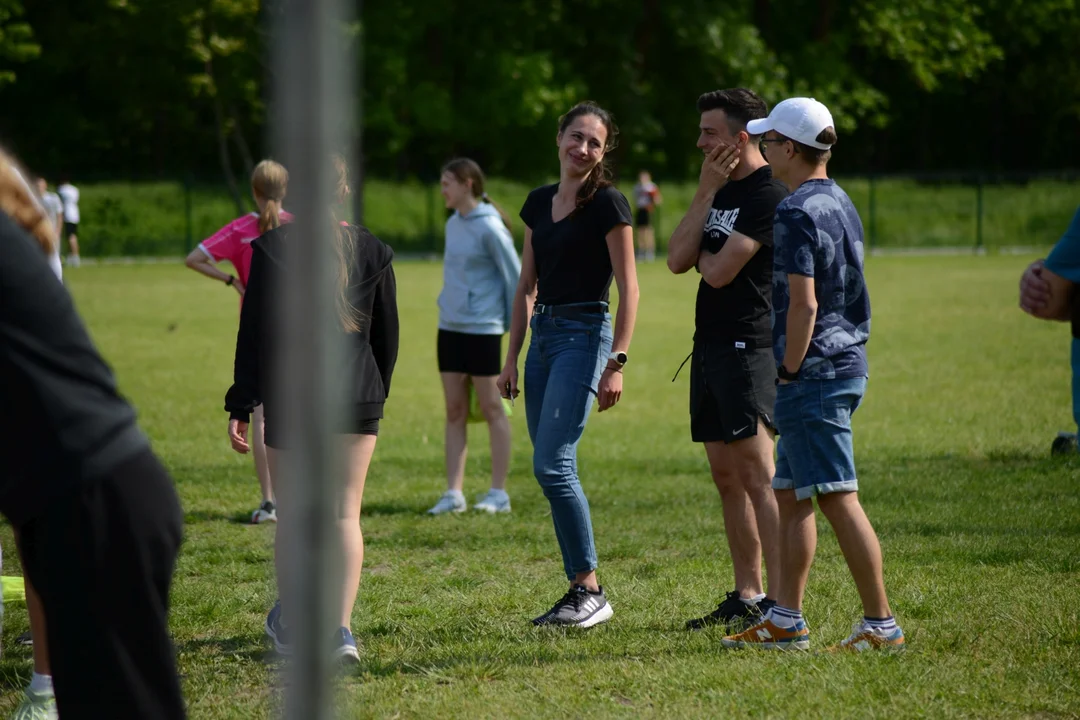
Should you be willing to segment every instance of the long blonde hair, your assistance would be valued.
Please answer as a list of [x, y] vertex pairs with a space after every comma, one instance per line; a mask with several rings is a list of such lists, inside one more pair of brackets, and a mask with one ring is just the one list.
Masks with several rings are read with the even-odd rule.
[[[350, 269], [354, 262], [356, 250], [356, 238], [353, 228], [342, 225], [335, 213], [331, 211], [334, 227], [335, 239], [334, 248], [338, 263], [337, 272], [337, 282], [338, 290], [335, 300], [337, 312], [343, 329], [350, 333], [363, 332], [365, 315], [353, 305], [349, 297], [350, 279]], [[335, 206], [343, 206], [351, 193], [348, 181], [348, 166], [343, 156], [336, 154], [331, 157], [336, 174]]]
[[260, 211], [259, 220], [259, 229], [262, 234], [281, 225], [280, 216], [283, 200], [286, 195], [289, 175], [285, 167], [275, 161], [267, 159], [262, 161], [254, 168], [251, 179], [252, 189], [255, 195], [265, 200], [265, 207]]
[[47, 255], [51, 254], [58, 248], [59, 244], [54, 225], [49, 221], [46, 211], [26, 180], [24, 174], [11, 156], [0, 150], [0, 209], [9, 216], [23, 229], [35, 238]]

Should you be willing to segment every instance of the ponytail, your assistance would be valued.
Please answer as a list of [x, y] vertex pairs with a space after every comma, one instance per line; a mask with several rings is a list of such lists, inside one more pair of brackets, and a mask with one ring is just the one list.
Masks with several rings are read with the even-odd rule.
[[578, 190], [576, 198], [576, 209], [582, 208], [592, 200], [597, 192], [611, 185], [608, 169], [605, 156], [588, 174]]
[[493, 207], [498, 213], [507, 231], [512, 233], [512, 225], [510, 216], [505, 212], [503, 208], [493, 201], [487, 193], [483, 192], [480, 198], [482, 202], [492, 205]]
[[267, 199], [264, 206], [259, 215], [258, 225], [260, 233], [265, 233], [280, 226], [281, 200]]

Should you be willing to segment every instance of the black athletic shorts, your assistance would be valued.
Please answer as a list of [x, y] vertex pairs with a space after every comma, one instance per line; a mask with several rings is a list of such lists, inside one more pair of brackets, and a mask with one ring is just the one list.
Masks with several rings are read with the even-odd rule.
[[78, 223], [65, 222], [63, 224], [63, 239], [65, 240], [72, 235], [77, 235]]
[[753, 348], [750, 343], [712, 341], [695, 343], [691, 364], [690, 400], [691, 433], [693, 442], [717, 442], [729, 443], [757, 435], [758, 417], [771, 429], [775, 429], [773, 416], [776, 397], [776, 369], [772, 348]]
[[[339, 432], [343, 434], [355, 434], [379, 436], [380, 418], [370, 418], [357, 415], [345, 419], [345, 424], [341, 427]], [[264, 441], [267, 446], [279, 450], [286, 449], [284, 439], [284, 430], [278, 426], [276, 419], [264, 402]], [[250, 440], [250, 433], [254, 431], [249, 428], [249, 442]]]
[[651, 211], [645, 208], [638, 208], [636, 213], [635, 224], [636, 227], [649, 227], [651, 223]]
[[498, 376], [502, 370], [501, 335], [485, 334], [470, 334], [440, 329], [438, 332], [437, 347], [438, 367], [440, 372], [466, 374], [472, 376]]

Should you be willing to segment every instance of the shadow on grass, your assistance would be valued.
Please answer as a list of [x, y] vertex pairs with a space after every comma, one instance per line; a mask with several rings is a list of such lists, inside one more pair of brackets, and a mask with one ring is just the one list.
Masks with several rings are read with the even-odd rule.
[[223, 638], [213, 637], [189, 640], [177, 643], [177, 647], [181, 652], [193, 654], [203, 654], [208, 653], [229, 656], [249, 661], [261, 662], [267, 664], [273, 664], [281, 660], [280, 656], [271, 648], [267, 647], [261, 636], [257, 640], [250, 635]]
[[392, 500], [386, 501], [364, 503], [362, 513], [364, 517], [406, 515], [413, 515], [417, 517], [423, 516], [428, 506], [425, 506]]

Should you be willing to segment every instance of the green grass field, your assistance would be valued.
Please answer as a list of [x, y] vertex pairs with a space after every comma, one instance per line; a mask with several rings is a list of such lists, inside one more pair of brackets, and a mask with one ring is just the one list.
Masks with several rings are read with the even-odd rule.
[[[670, 379], [690, 348], [695, 279], [670, 276], [661, 264], [641, 267], [642, 303], [621, 405], [591, 419], [580, 449], [580, 471], [592, 507], [603, 581], [617, 614], [609, 624], [581, 633], [533, 629], [528, 622], [566, 589], [547, 505], [533, 478], [523, 412], [513, 418], [512, 516], [423, 517], [443, 488], [441, 395], [435, 363], [435, 300], [442, 272], [438, 264], [402, 263], [398, 267], [403, 349], [365, 497], [366, 567], [352, 624], [364, 656], [360, 667], [340, 680], [341, 717], [815, 717], [1051, 718], [1080, 716], [1080, 459], [1048, 458], [1050, 440], [1070, 424], [1067, 326], [1033, 321], [1016, 308], [1017, 278], [1030, 257], [870, 258], [867, 272], [874, 312], [869, 393], [854, 422], [863, 501], [883, 543], [892, 606], [908, 637], [909, 650], [898, 656], [837, 656], [723, 651], [716, 631], [687, 635], [682, 621], [708, 611], [733, 584], [718, 501], [701, 448], [689, 442], [687, 410], [688, 372]], [[177, 265], [84, 268], [67, 272], [78, 306], [176, 482], [186, 513], [186, 539], [175, 578], [171, 621], [192, 718], [260, 718], [277, 705], [278, 664], [262, 634], [263, 617], [275, 598], [271, 560], [273, 528], [243, 523], [258, 499], [251, 460], [229, 450], [222, 399], [230, 380], [237, 307], [235, 294]], [[820, 544], [805, 608], [817, 650], [844, 637], [859, 613], [858, 599], [831, 531], [819, 520]], [[9, 605], [4, 620], [0, 713], [10, 712], [30, 674], [29, 652], [13, 641], [27, 626], [24, 608]], [[472, 426], [466, 495], [486, 490], [486, 430]], [[19, 573], [9, 526], [0, 527], [8, 574]]]
[[[112, 183], [84, 186], [80, 240], [87, 256], [118, 256], [133, 255], [180, 256], [234, 218], [237, 210], [222, 187], [200, 185], [191, 189], [191, 246], [188, 242], [185, 191], [179, 183]], [[860, 211], [872, 248], [975, 247], [978, 205], [975, 187], [952, 184], [933, 186], [897, 178], [876, 180], [873, 204], [868, 179], [839, 179]], [[1076, 211], [1079, 183], [1037, 180], [1025, 185], [989, 185], [984, 189], [982, 242], [985, 248], [1045, 246], [1056, 242]], [[370, 180], [365, 186], [366, 225], [402, 253], [442, 252], [445, 212], [437, 186]], [[665, 201], [656, 219], [658, 240], [661, 250], [691, 201], [697, 186], [691, 183], [660, 183]], [[520, 245], [525, 230], [517, 215], [531, 186], [492, 178], [487, 191], [514, 220], [514, 232]], [[634, 181], [619, 186], [629, 198]]]

